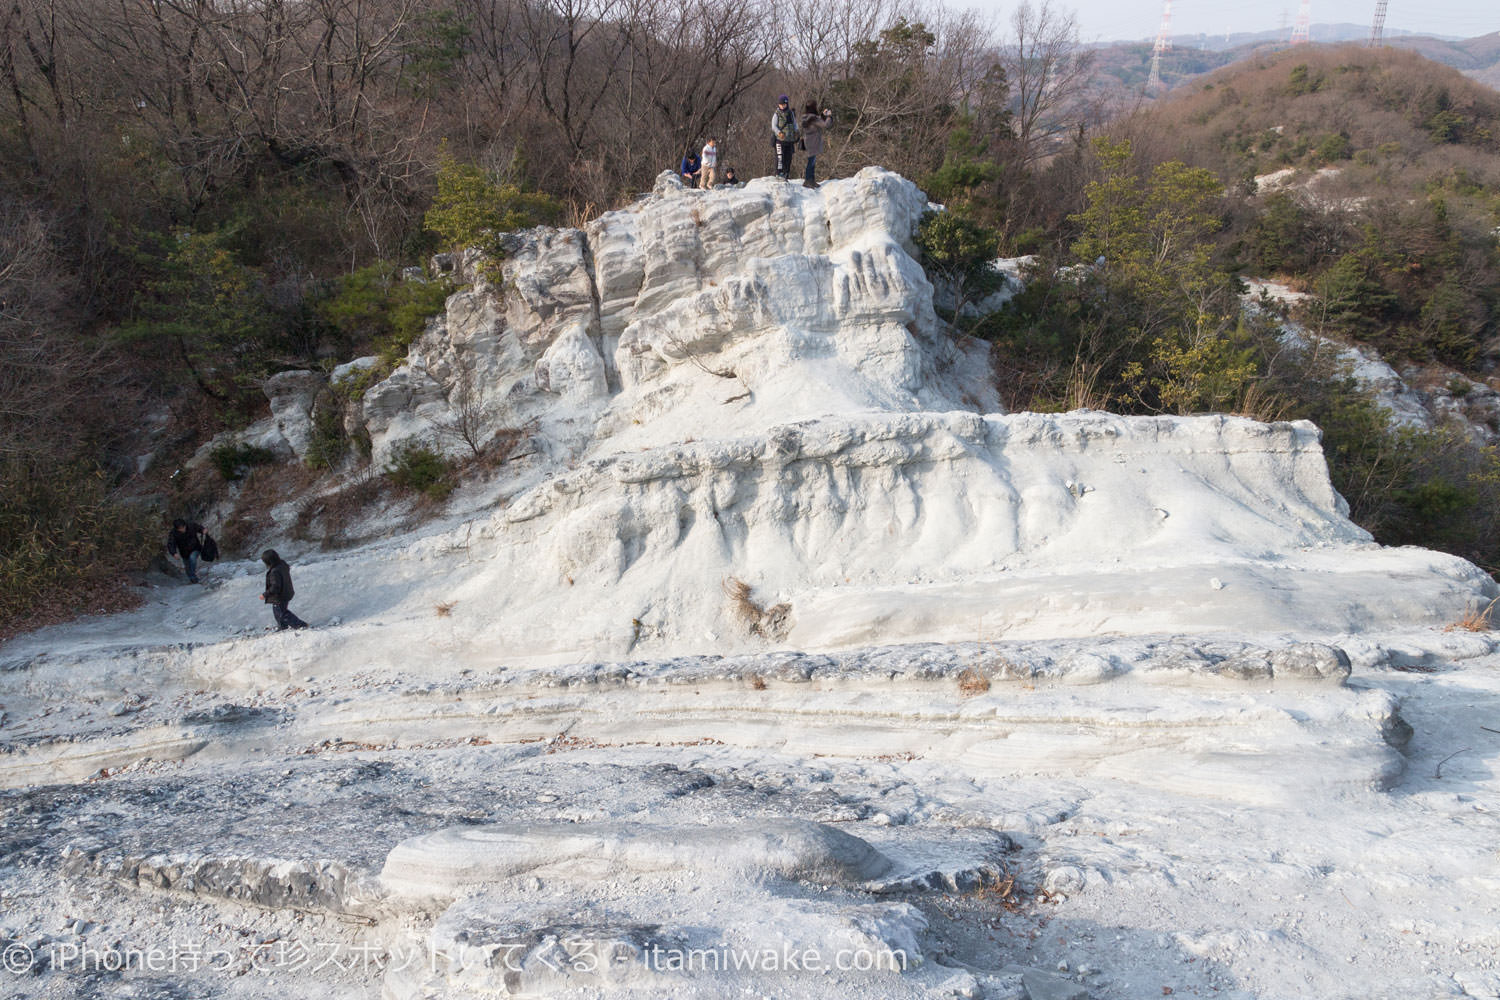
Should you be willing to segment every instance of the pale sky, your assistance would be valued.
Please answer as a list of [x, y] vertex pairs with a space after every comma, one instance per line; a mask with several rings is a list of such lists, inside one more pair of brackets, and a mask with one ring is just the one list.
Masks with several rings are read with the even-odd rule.
[[[1275, 30], [1284, 25], [1289, 34], [1298, 14], [1300, 0], [1268, 0], [1262, 4], [1242, 0], [1173, 0], [1171, 33], [1177, 35]], [[1399, 30], [1449, 36], [1472, 37], [1500, 30], [1500, 3], [1491, 0], [1389, 0], [1385, 22], [1386, 31]], [[1076, 11], [1081, 37], [1085, 42], [1154, 39], [1162, 19], [1163, 0], [1051, 0], [1056, 6]], [[1347, 23], [1371, 25], [1377, 0], [1310, 0], [1310, 23]], [[1006, 23], [1015, 4], [1012, 0], [970, 0], [970, 5]]]

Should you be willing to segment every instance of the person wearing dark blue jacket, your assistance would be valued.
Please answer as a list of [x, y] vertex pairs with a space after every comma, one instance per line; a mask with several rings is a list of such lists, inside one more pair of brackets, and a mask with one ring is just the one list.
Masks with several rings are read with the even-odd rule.
[[699, 155], [690, 149], [683, 158], [680, 165], [679, 172], [684, 185], [690, 187], [698, 187], [701, 174], [701, 159]]

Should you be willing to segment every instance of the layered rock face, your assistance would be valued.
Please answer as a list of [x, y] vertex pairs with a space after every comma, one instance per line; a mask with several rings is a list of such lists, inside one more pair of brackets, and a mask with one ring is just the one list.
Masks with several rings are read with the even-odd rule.
[[407, 438], [444, 446], [435, 429], [479, 398], [483, 436], [534, 420], [556, 456], [615, 450], [694, 438], [742, 436], [790, 419], [845, 412], [998, 408], [973, 347], [964, 352], [943, 332], [931, 306], [931, 289], [913, 255], [910, 234], [927, 204], [915, 185], [889, 172], [869, 168], [816, 194], [764, 179], [737, 190], [687, 191], [669, 174], [636, 206], [604, 215], [584, 230], [536, 230], [510, 236], [499, 287], [488, 282], [469, 259], [465, 271], [474, 285], [449, 299], [445, 315], [414, 345], [407, 363], [365, 395], [362, 414], [379, 462]]
[[[1357, 630], [1375, 621], [1449, 621], [1486, 582], [1468, 563], [1429, 552], [1382, 552], [1351, 522], [1329, 482], [1315, 427], [1224, 418], [1125, 418], [1100, 413], [999, 415], [983, 344], [960, 341], [939, 321], [910, 237], [927, 201], [914, 184], [886, 171], [870, 169], [811, 191], [765, 178], [728, 192], [686, 190], [669, 174], [633, 207], [603, 215], [585, 230], [535, 230], [511, 236], [498, 285], [470, 258], [462, 268], [473, 284], [453, 297], [398, 370], [366, 392], [360, 413], [379, 467], [408, 440], [463, 451], [448, 429], [461, 420], [480, 442], [503, 428], [527, 428], [529, 458], [495, 516], [410, 546], [396, 571], [408, 608], [459, 598], [469, 611], [456, 630], [463, 641], [497, 644], [513, 655], [614, 656], [746, 649], [783, 642], [804, 650], [907, 640], [945, 641], [1181, 629]], [[449, 572], [455, 550], [473, 567], [459, 577]], [[1401, 586], [1371, 589], [1370, 572]], [[345, 616], [363, 615], [352, 594]], [[277, 415], [306, 412], [287, 401]]]

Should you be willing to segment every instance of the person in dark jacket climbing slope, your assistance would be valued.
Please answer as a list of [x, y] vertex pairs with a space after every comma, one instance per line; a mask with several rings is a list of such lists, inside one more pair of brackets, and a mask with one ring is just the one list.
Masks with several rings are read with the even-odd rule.
[[179, 518], [174, 520], [172, 529], [167, 538], [166, 545], [168, 554], [177, 556], [181, 559], [189, 583], [198, 583], [196, 569], [202, 547], [205, 530], [202, 525]]
[[309, 626], [289, 610], [288, 605], [294, 594], [289, 565], [284, 561], [274, 549], [269, 549], [262, 553], [262, 561], [267, 567], [265, 589], [262, 596], [263, 601], [271, 605], [278, 630], [305, 628]]

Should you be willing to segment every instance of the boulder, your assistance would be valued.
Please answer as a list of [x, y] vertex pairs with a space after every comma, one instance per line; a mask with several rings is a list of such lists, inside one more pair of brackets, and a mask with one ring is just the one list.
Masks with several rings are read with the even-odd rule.
[[278, 373], [267, 379], [262, 388], [269, 401], [274, 425], [290, 449], [299, 460], [305, 459], [312, 433], [312, 415], [314, 402], [318, 394], [327, 383], [327, 376], [320, 372], [298, 370]]

